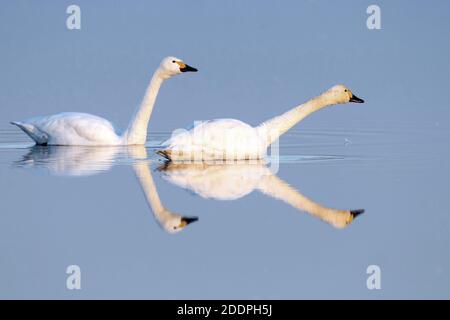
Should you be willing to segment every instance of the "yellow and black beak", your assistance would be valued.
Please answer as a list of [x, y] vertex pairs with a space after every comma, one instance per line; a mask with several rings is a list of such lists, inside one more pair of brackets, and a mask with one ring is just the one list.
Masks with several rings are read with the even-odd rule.
[[351, 102], [358, 103], [364, 103], [364, 100], [360, 98], [353, 94], [352, 95], [352, 96], [349, 101]]
[[196, 72], [199, 71], [195, 68], [188, 65], [181, 61], [177, 61], [176, 63], [178, 64], [181, 72]]
[[183, 217], [180, 222], [179, 226], [177, 227], [182, 228], [183, 228], [189, 224], [194, 223], [192, 222], [198, 221], [198, 217]]
[[364, 213], [366, 211], [363, 209], [358, 209], [354, 210], [351, 210], [350, 213], [353, 219], [360, 215]]

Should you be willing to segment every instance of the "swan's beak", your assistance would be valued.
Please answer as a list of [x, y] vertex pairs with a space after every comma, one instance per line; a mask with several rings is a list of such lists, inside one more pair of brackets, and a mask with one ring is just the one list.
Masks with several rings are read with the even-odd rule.
[[360, 98], [353, 94], [349, 101], [351, 102], [358, 103], [364, 103], [364, 100]]
[[183, 217], [181, 220], [181, 221], [178, 227], [181, 228], [183, 228], [189, 224], [194, 223], [192, 222], [198, 221], [198, 217]]
[[353, 218], [355, 218], [360, 215], [364, 213], [366, 211], [363, 209], [358, 209], [356, 210], [351, 210], [350, 212]]
[[195, 72], [199, 71], [197, 69], [186, 64], [184, 62], [178, 61], [177, 64], [179, 65], [181, 73], [182, 72]]

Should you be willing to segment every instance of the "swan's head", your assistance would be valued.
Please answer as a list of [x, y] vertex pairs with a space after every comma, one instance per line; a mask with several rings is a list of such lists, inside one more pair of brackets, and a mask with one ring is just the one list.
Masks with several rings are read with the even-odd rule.
[[160, 65], [160, 69], [164, 77], [168, 78], [185, 72], [197, 72], [198, 70], [188, 65], [183, 61], [182, 60], [175, 57], [170, 56], [163, 59]]
[[174, 215], [172, 215], [166, 220], [161, 223], [161, 225], [167, 232], [172, 234], [180, 232], [182, 230], [188, 225], [196, 221], [198, 221], [198, 217], [183, 217], [179, 215], [171, 213]]
[[358, 103], [364, 103], [364, 100], [359, 98], [355, 95], [354, 95], [350, 89], [343, 85], [336, 85], [329, 89], [327, 93], [332, 101], [337, 104], [343, 104], [351, 102]]

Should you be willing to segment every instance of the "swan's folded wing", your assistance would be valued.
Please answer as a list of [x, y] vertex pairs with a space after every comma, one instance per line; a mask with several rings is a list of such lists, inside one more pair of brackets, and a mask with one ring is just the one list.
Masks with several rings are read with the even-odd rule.
[[118, 143], [118, 136], [114, 127], [110, 122], [102, 118], [93, 115], [81, 113], [63, 113], [46, 117], [37, 118], [33, 120], [33, 124], [48, 136], [49, 144], [66, 145], [72, 145], [76, 144], [83, 145], [116, 144]]
[[163, 143], [163, 146], [171, 150], [173, 155], [177, 153], [180, 157], [187, 158], [194, 156], [211, 157], [224, 159], [225, 158], [240, 158], [244, 159], [246, 156], [253, 158], [260, 155], [265, 149], [257, 130], [250, 126], [238, 120], [230, 119], [220, 119], [200, 123], [189, 131], [183, 130], [176, 132], [170, 139]]

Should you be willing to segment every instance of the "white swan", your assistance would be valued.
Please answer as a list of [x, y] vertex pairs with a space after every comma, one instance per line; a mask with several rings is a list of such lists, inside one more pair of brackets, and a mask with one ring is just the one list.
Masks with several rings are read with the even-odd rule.
[[284, 201], [300, 211], [304, 211], [320, 219], [336, 228], [342, 229], [349, 225], [356, 217], [364, 212], [364, 209], [352, 210], [342, 210], [324, 207], [303, 195], [288, 184], [272, 173], [270, 169], [261, 163], [257, 164], [248, 164], [245, 162], [239, 164], [217, 165], [211, 165], [204, 163], [184, 163], [168, 162], [158, 169], [164, 173], [163, 178], [173, 184], [186, 189], [190, 190], [204, 198], [210, 198], [218, 200], [234, 200], [245, 196], [256, 190], [257, 190], [271, 197]]
[[111, 122], [100, 117], [89, 114], [81, 113], [62, 113], [54, 115], [38, 117], [10, 123], [19, 127], [35, 141], [39, 145], [93, 145], [97, 146], [104, 145], [141, 145], [145, 144], [148, 124], [158, 92], [164, 80], [181, 73], [189, 71], [196, 71], [198, 70], [186, 64], [180, 59], [173, 57], [166, 57], [155, 72], [151, 80], [141, 104], [130, 123], [128, 129], [121, 133], [116, 130]]
[[325, 107], [337, 104], [344, 104], [350, 102], [361, 103], [365, 102], [356, 96], [343, 85], [336, 85], [317, 97], [312, 99], [305, 103], [296, 107], [285, 113], [269, 120], [256, 127], [251, 126], [238, 120], [230, 119], [221, 119], [203, 122], [197, 125], [193, 129], [175, 135], [163, 143], [164, 150], [157, 151], [159, 154], [172, 161], [200, 160], [201, 161], [209, 159], [217, 160], [222, 159], [234, 159], [243, 160], [264, 158], [268, 146], [293, 126], [312, 113]]

